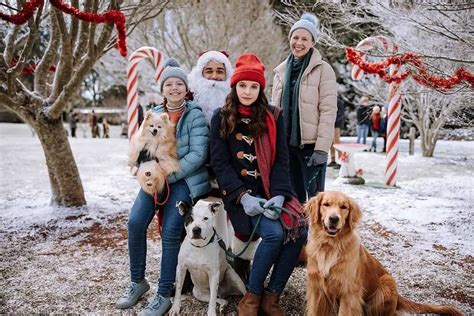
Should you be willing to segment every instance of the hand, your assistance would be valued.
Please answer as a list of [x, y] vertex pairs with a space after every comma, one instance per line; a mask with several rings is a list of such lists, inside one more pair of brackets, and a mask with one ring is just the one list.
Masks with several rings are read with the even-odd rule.
[[130, 167], [130, 172], [132, 176], [136, 176], [138, 171], [138, 167], [134, 165], [135, 166]]
[[261, 203], [263, 204], [267, 202], [267, 200], [262, 198], [255, 197], [249, 194], [250, 193], [246, 193], [241, 197], [240, 202], [242, 205], [246, 214], [250, 216], [254, 216], [262, 213], [266, 210], [261, 206], [260, 202]]
[[328, 153], [321, 150], [315, 150], [311, 157], [310, 158], [307, 165], [308, 167], [320, 165], [326, 163], [327, 163], [328, 157]]
[[282, 195], [278, 195], [273, 197], [269, 200], [263, 205], [263, 208], [268, 208], [272, 206], [282, 207], [284, 203], [285, 199], [286, 198]]
[[279, 210], [271, 209], [265, 209], [265, 212], [262, 214], [269, 219], [274, 220], [278, 220], [278, 219], [280, 216], [280, 212]]

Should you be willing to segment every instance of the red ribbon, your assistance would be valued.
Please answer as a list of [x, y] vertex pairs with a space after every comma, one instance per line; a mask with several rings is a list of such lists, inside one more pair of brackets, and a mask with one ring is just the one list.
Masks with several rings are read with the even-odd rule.
[[[55, 7], [65, 13], [73, 16], [83, 21], [95, 23], [115, 23], [118, 35], [117, 46], [119, 52], [123, 57], [127, 57], [126, 32], [126, 17], [120, 10], [110, 10], [102, 14], [87, 12], [83, 12], [76, 8], [68, 4], [66, 4], [61, 0], [50, 0], [50, 3]], [[44, 4], [44, 0], [31, 0], [25, 4], [22, 10], [18, 14], [12, 15], [8, 15], [0, 12], [0, 18], [14, 24], [18, 25], [23, 24], [34, 15], [35, 10], [39, 7]]]
[[[431, 76], [418, 55], [410, 52], [395, 56], [391, 56], [381, 62], [370, 62], [363, 60], [364, 53], [360, 52], [353, 48], [346, 48], [346, 57], [349, 62], [358, 66], [365, 72], [371, 74], [375, 74], [388, 83], [394, 82], [398, 84], [411, 75], [416, 82], [428, 87], [444, 90], [449, 90], [462, 82], [466, 82], [472, 87], [474, 87], [474, 75], [470, 73], [463, 68], [458, 68], [452, 76], [446, 78], [440, 76], [432, 75]], [[414, 73], [410, 69], [399, 74], [391, 75], [387, 72], [387, 68], [392, 65], [400, 66], [406, 64], [410, 64], [417, 68], [418, 73]]]

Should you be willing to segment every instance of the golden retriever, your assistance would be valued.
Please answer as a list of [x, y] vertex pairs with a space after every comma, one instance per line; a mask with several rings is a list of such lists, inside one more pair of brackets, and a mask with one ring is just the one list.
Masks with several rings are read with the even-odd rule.
[[179, 164], [177, 154], [175, 128], [167, 113], [155, 113], [150, 110], [146, 114], [144, 119], [139, 129], [132, 138], [129, 147], [129, 157], [128, 164], [132, 169], [132, 174], [138, 176], [138, 180], [144, 191], [152, 195], [161, 191], [164, 187], [166, 176], [179, 170]]
[[341, 192], [322, 192], [309, 200], [305, 207], [309, 217], [310, 232], [306, 249], [307, 255], [307, 315], [323, 316], [335, 314], [342, 316], [373, 315], [397, 315], [397, 312], [422, 313], [437, 313], [445, 315], [464, 315], [460, 311], [452, 307], [416, 303], [402, 297], [398, 293], [395, 279], [384, 268], [361, 244], [359, 237], [355, 229], [362, 217], [361, 210], [354, 200]]

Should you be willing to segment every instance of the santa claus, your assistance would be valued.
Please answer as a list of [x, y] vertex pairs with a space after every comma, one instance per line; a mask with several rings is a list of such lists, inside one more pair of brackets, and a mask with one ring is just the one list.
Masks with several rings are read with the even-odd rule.
[[209, 124], [214, 110], [223, 106], [227, 96], [230, 92], [230, 81], [233, 71], [231, 63], [226, 52], [212, 51], [208, 51], [201, 54], [197, 62], [197, 64], [192, 70], [188, 76], [189, 86], [195, 101], [200, 105]]

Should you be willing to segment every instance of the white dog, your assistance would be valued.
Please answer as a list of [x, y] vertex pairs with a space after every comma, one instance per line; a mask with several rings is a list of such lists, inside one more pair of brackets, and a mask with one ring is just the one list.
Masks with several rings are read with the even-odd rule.
[[132, 175], [138, 175], [138, 180], [145, 192], [153, 194], [161, 191], [165, 182], [166, 176], [180, 169], [177, 157], [175, 131], [174, 124], [170, 121], [167, 113], [156, 113], [148, 111], [138, 131], [134, 135], [131, 140], [129, 148], [129, 157], [128, 164], [132, 169]]
[[189, 271], [194, 285], [193, 292], [194, 297], [199, 300], [205, 302], [209, 302], [207, 315], [216, 315], [216, 307], [218, 302], [221, 312], [228, 302], [223, 297], [239, 293], [243, 295], [246, 293], [246, 288], [242, 281], [226, 260], [226, 256], [225, 251], [218, 245], [218, 237], [214, 224], [214, 218], [216, 213], [222, 210], [222, 202], [212, 202], [208, 200], [200, 200], [193, 208], [188, 202], [178, 201], [177, 206], [180, 213], [184, 218], [186, 233], [186, 237], [181, 246], [178, 258], [178, 263], [176, 275], [176, 290], [172, 308], [169, 312], [169, 315], [179, 315], [181, 304], [181, 294], [183, 284], [187, 269]]

